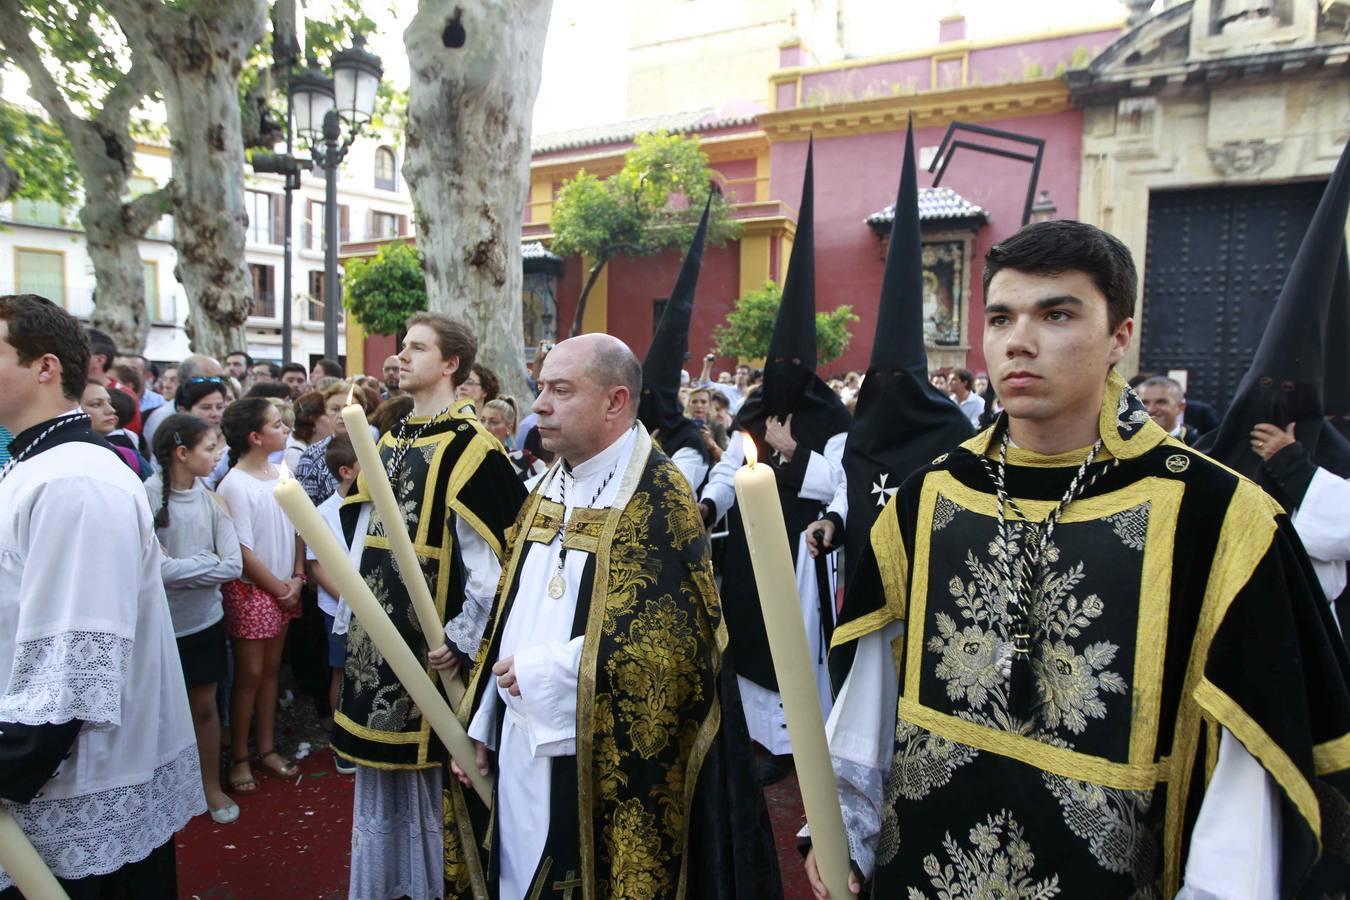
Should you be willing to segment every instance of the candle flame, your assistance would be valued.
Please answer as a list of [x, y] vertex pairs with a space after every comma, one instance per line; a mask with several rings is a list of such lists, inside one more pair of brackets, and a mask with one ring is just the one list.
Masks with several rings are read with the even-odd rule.
[[355, 403], [354, 393], [356, 385], [357, 384], [353, 383], [349, 391], [347, 399], [347, 405], [351, 405]]
[[279, 480], [283, 484], [291, 480], [291, 474], [284, 460], [279, 466], [278, 470], [279, 472]]
[[743, 445], [745, 449], [745, 454], [746, 464], [753, 468], [757, 463], [757, 449], [754, 440], [747, 435], [743, 435]]

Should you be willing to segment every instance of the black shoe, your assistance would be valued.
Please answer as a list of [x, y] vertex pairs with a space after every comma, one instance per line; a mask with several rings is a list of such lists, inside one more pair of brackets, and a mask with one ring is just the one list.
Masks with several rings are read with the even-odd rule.
[[771, 755], [767, 756], [762, 760], [757, 769], [757, 777], [761, 786], [767, 786], [783, 780], [792, 770], [792, 756], [788, 754], [775, 756]]

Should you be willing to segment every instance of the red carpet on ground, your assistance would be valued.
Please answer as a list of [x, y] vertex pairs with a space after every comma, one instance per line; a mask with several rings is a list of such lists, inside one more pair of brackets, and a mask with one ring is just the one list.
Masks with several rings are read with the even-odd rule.
[[[233, 825], [216, 826], [206, 814], [195, 818], [176, 838], [179, 895], [186, 900], [340, 900], [347, 897], [353, 778], [336, 774], [330, 754], [322, 750], [300, 762], [301, 776], [285, 781], [258, 772], [260, 790], [251, 796], [234, 795], [242, 815]], [[810, 898], [794, 836], [804, 820], [795, 775], [765, 790], [779, 855], [785, 898]]]
[[237, 822], [219, 827], [206, 815], [197, 816], [176, 838], [179, 897], [211, 900], [340, 900], [347, 895], [354, 778], [335, 773], [330, 752], [321, 751], [299, 762], [300, 776], [285, 780], [263, 774], [260, 766], [255, 767], [260, 789], [255, 795], [232, 795], [242, 811]]

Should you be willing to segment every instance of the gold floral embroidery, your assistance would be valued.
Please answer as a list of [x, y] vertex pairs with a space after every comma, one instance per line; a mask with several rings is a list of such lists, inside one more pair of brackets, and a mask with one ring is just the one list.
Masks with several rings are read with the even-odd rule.
[[[1036, 862], [1034, 853], [1024, 836], [1024, 829], [1005, 808], [970, 830], [968, 837], [971, 850], [964, 850], [948, 831], [942, 844], [949, 860], [944, 866], [933, 853], [924, 857], [923, 866], [940, 900], [1044, 900], [1060, 894], [1058, 875], [1035, 881], [1032, 873]], [[908, 900], [927, 900], [928, 895], [914, 886], [908, 889]]]
[[641, 588], [656, 583], [660, 561], [655, 547], [649, 547], [641, 540], [648, 536], [648, 525], [652, 515], [651, 497], [645, 493], [635, 493], [619, 522], [611, 547], [609, 596], [606, 603], [610, 611], [605, 618], [605, 632], [610, 634], [615, 620], [631, 613]]
[[628, 782], [621, 768], [622, 758], [615, 739], [615, 724], [611, 694], [597, 693], [594, 704], [594, 753], [593, 757], [596, 774], [597, 793], [602, 800], [611, 802], [617, 799], [620, 787]]
[[702, 692], [695, 674], [698, 646], [686, 612], [677, 607], [671, 595], [665, 595], [644, 607], [629, 627], [628, 640], [620, 644], [607, 663], [607, 668], [618, 695], [618, 708], [631, 719], [629, 738], [635, 750], [645, 759], [652, 759], [677, 737], [678, 711], [691, 700], [701, 699]]
[[896, 730], [897, 749], [886, 780], [885, 793], [877, 852], [877, 863], [883, 866], [891, 862], [898, 853], [900, 838], [897, 804], [901, 798], [913, 801], [920, 800], [949, 783], [957, 770], [979, 756], [976, 749], [950, 740], [898, 718]]
[[459, 830], [455, 823], [453, 799], [450, 790], [444, 790], [442, 806], [443, 814], [443, 855], [445, 884], [453, 887], [455, 895], [462, 895], [469, 890], [470, 876], [467, 861], [464, 855]]
[[1125, 546], [1138, 551], [1144, 550], [1151, 510], [1151, 503], [1147, 503], [1107, 516], [1105, 521], [1111, 523], [1113, 530]]
[[952, 501], [939, 493], [935, 503], [933, 517], [933, 531], [940, 531], [952, 523], [960, 508]]
[[1152, 802], [1152, 793], [1110, 788], [1049, 773], [1042, 773], [1044, 782], [1061, 806], [1066, 824], [1077, 837], [1086, 841], [1093, 856], [1103, 868], [1115, 873], [1132, 875], [1136, 885], [1146, 885], [1156, 880], [1157, 841], [1148, 830], [1147, 814]]
[[610, 870], [613, 879], [601, 895], [626, 898], [652, 898], [669, 894], [670, 885], [666, 870], [660, 858], [663, 854], [653, 815], [647, 812], [639, 798], [633, 798], [616, 805], [613, 818], [604, 828], [604, 842], [612, 851]]

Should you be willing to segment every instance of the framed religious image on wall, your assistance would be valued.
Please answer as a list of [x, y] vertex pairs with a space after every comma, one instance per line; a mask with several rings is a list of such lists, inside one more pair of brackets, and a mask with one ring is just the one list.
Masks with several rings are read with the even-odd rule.
[[923, 315], [925, 344], [938, 347], [963, 345], [965, 332], [964, 323], [968, 289], [969, 241], [961, 238], [943, 240], [924, 241], [922, 256], [924, 275]]

